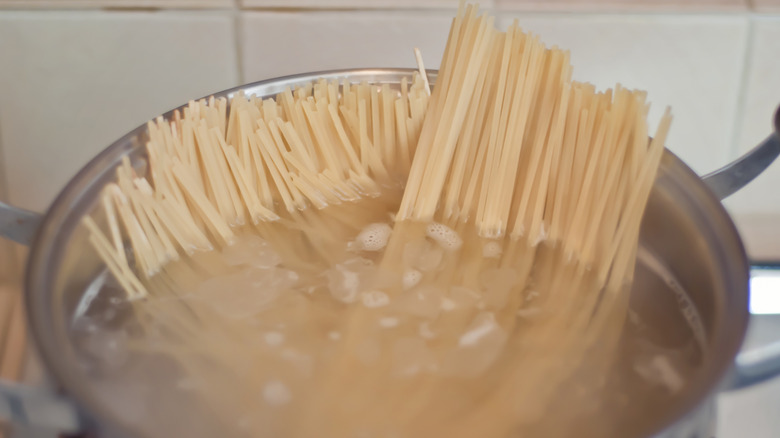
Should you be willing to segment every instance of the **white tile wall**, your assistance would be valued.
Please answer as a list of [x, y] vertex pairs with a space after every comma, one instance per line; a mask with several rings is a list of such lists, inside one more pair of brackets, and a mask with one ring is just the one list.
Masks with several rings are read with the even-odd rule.
[[174, 8], [191, 9], [214, 8], [228, 8], [234, 6], [234, 0], [0, 0], [0, 8], [19, 9], [68, 9], [91, 8]]
[[654, 12], [661, 11], [667, 12], [694, 11], [734, 11], [748, 9], [748, 0], [654, 0], [650, 1], [646, 0], [495, 0], [497, 8], [508, 10], [515, 10], [536, 11], [540, 10], [553, 11], [650, 11]]
[[780, 0], [751, 0], [754, 8], [758, 11], [763, 12], [776, 13], [780, 12]]
[[[734, 157], [747, 151], [766, 137], [771, 131], [773, 113], [780, 104], [780, 17], [760, 17], [754, 19], [750, 45], [751, 51], [745, 78], [745, 94], [743, 98], [743, 109], [738, 126], [738, 149], [734, 153]], [[780, 161], [770, 166], [764, 173], [742, 190], [733, 195], [725, 203], [735, 218], [746, 243], [748, 251], [753, 257], [763, 259], [780, 259]]]
[[438, 11], [396, 12], [378, 11], [304, 12], [246, 12], [242, 14], [241, 27], [244, 80], [249, 81], [267, 79], [283, 75], [333, 69], [361, 67], [415, 67], [413, 47], [421, 48], [426, 68], [437, 68], [444, 49], [454, 10]]
[[[408, 9], [445, 8], [457, 8], [460, 0], [240, 0], [242, 6], [249, 8], [315, 8], [322, 9], [335, 8], [384, 9]], [[483, 0], [478, 2], [481, 8], [490, 8], [493, 4], [495, 0]]]
[[227, 13], [173, 12], [139, 13], [82, 12], [0, 12], [0, 143], [3, 149], [9, 198], [12, 203], [29, 209], [43, 210], [74, 173], [94, 155], [129, 130], [151, 118], [193, 98], [236, 85], [238, 80], [233, 21]]
[[[156, 4], [192, 8], [208, 4], [232, 7], [238, 4], [265, 9], [239, 12], [238, 41], [234, 41], [233, 11], [94, 12], [1, 11], [16, 0], [0, 0], [0, 144], [3, 148], [9, 200], [26, 208], [43, 209], [74, 172], [98, 151], [135, 125], [185, 100], [237, 84], [294, 73], [337, 68], [377, 66], [415, 66], [411, 48], [419, 45], [429, 68], [438, 67], [456, 0], [424, 0], [395, 3], [388, 0], [291, 0], [241, 0], [163, 0]], [[780, 16], [752, 16], [745, 11], [731, 14], [583, 14], [499, 11], [502, 26], [515, 18], [548, 41], [571, 49], [576, 77], [606, 87], [620, 81], [627, 86], [647, 89], [654, 104], [650, 119], [654, 124], [665, 105], [672, 105], [675, 118], [668, 145], [697, 171], [704, 174], [729, 161], [748, 148], [768, 132], [768, 119], [780, 98]], [[725, 204], [735, 217], [753, 258], [780, 260], [780, 162]], [[143, 6], [148, 0], [47, 0], [62, 7], [105, 4]], [[481, 3], [501, 9], [533, 4], [535, 0], [500, 0]], [[695, 0], [703, 5], [738, 6], [744, 0]], [[582, 3], [576, 0], [557, 0], [544, 7]], [[617, 0], [615, 4], [646, 4], [642, 1]], [[744, 76], [746, 83], [744, 100], [738, 98]], [[44, 5], [46, 0], [35, 0], [27, 5]], [[750, 55], [749, 69], [744, 70], [746, 55]], [[240, 60], [235, 52], [236, 44], [241, 47]], [[600, 0], [589, 5], [612, 3]], [[390, 7], [422, 9], [394, 10]]]
[[708, 172], [726, 163], [729, 157], [748, 28], [748, 19], [740, 14], [731, 16], [645, 15], [556, 15], [504, 14], [504, 26], [517, 17], [525, 29], [540, 34], [545, 42], [570, 49], [575, 79], [595, 83], [600, 88], [610, 87], [619, 82], [628, 87], [647, 90], [651, 102], [650, 123], [653, 131], [666, 105], [671, 106], [674, 118], [667, 145], [697, 172]]

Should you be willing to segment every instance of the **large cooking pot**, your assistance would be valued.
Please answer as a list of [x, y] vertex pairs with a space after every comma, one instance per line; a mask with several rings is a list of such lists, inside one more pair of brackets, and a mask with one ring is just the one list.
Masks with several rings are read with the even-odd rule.
[[[672, 410], [654, 417], [651, 436], [669, 438], [711, 438], [714, 430], [714, 398], [719, 391], [753, 384], [780, 372], [780, 348], [776, 347], [737, 356], [748, 322], [749, 263], [734, 224], [719, 201], [754, 178], [780, 154], [779, 120], [776, 115], [774, 133], [763, 143], [737, 161], [702, 179], [670, 152], [665, 153], [643, 222], [635, 285], [632, 294], [632, 305], [638, 312], [663, 313], [680, 302], [682, 292], [695, 309], [704, 332], [704, 362]], [[69, 329], [74, 313], [94, 280], [106, 270], [99, 259], [84, 249], [87, 245], [86, 234], [80, 226], [80, 218], [96, 204], [101, 188], [115, 177], [115, 169], [126, 155], [140, 171], [144, 170], [147, 129], [145, 124], [122, 137], [87, 164], [68, 184], [43, 216], [0, 204], [0, 235], [32, 246], [27, 266], [25, 290], [28, 321], [45, 368], [53, 383], [53, 388], [31, 388], [0, 382], [0, 416], [10, 418], [21, 431], [35, 432], [35, 436], [54, 436], [58, 433], [127, 437], [140, 436], [133, 428], [111, 413], [98, 399], [88, 383], [91, 378], [78, 363], [78, 356]], [[398, 85], [401, 78], [413, 74], [409, 69], [362, 69], [297, 75], [255, 83], [222, 92], [215, 95], [229, 97], [239, 91], [269, 98], [282, 90], [323, 77], [343, 81]], [[436, 72], [430, 71], [430, 79], [434, 81]]]

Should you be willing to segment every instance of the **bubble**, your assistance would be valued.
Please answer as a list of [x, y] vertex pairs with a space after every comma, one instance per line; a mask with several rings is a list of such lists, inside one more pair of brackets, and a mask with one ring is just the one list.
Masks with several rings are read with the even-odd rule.
[[637, 312], [632, 309], [628, 309], [628, 320], [633, 324], [637, 326], [638, 326], [642, 325], [642, 321]]
[[425, 321], [419, 324], [419, 335], [424, 339], [429, 340], [434, 338], [438, 335], [431, 329], [429, 321]]
[[533, 308], [528, 308], [518, 309], [517, 314], [517, 316], [521, 318], [526, 319], [532, 318], [539, 315], [541, 313], [541, 309], [537, 307], [531, 307]]
[[128, 359], [127, 343], [128, 339], [127, 333], [124, 331], [100, 330], [87, 337], [84, 346], [85, 350], [96, 357], [100, 358], [103, 362], [112, 367], [117, 367], [125, 364]]
[[535, 247], [546, 240], [548, 236], [545, 227], [544, 223], [542, 221], [541, 226], [538, 235], [533, 239], [532, 243], [532, 247]]
[[222, 252], [225, 262], [230, 266], [247, 265], [263, 268], [269, 268], [277, 266], [282, 262], [281, 258], [264, 239], [252, 234], [246, 234], [239, 239], [233, 244], [224, 248]]
[[460, 248], [463, 242], [459, 235], [452, 229], [440, 223], [432, 222], [426, 228], [426, 235], [435, 241], [439, 246], [448, 251], [454, 251]]
[[393, 300], [393, 307], [399, 311], [409, 315], [432, 319], [436, 317], [441, 310], [441, 303], [443, 296], [442, 290], [432, 286], [422, 286], [411, 290], [404, 292]]
[[331, 340], [335, 341], [341, 339], [341, 335], [340, 332], [336, 331], [330, 331], [328, 334], [328, 338]]
[[482, 253], [484, 258], [499, 258], [502, 253], [502, 247], [498, 242], [494, 241], [488, 241], [483, 245], [483, 249]]
[[434, 356], [422, 339], [416, 338], [404, 338], [399, 340], [393, 345], [392, 358], [392, 367], [395, 375], [399, 377], [408, 377], [413, 376], [436, 365]]
[[278, 268], [253, 268], [233, 274], [224, 275], [211, 278], [201, 283], [196, 290], [195, 295], [215, 308], [219, 313], [232, 318], [243, 319], [254, 315], [268, 308], [275, 302], [282, 292], [288, 290], [295, 284], [296, 280], [291, 278], [289, 270]]
[[268, 332], [264, 334], [264, 339], [267, 344], [272, 347], [281, 345], [284, 341], [284, 335], [279, 332]]
[[402, 285], [404, 290], [409, 290], [416, 286], [423, 278], [423, 274], [419, 271], [415, 269], [411, 269], [406, 271], [403, 275], [402, 280]]
[[475, 345], [492, 332], [500, 329], [495, 319], [494, 313], [485, 312], [478, 315], [468, 330], [459, 338], [458, 345], [461, 346], [468, 346]]
[[341, 278], [331, 280], [330, 289], [329, 287], [332, 296], [336, 299], [345, 303], [352, 303], [357, 299], [359, 283], [359, 277], [357, 273], [345, 269], [337, 264], [336, 269]]
[[442, 260], [444, 251], [439, 246], [423, 239], [415, 241], [408, 242], [404, 248], [402, 259], [405, 265], [409, 266], [421, 271], [426, 272], [432, 271], [438, 268]]
[[495, 268], [484, 270], [480, 276], [480, 282], [482, 287], [485, 292], [484, 297], [487, 305], [496, 308], [501, 308], [505, 307], [509, 297], [516, 293], [520, 293], [520, 290], [515, 290], [520, 284], [520, 276], [514, 268]]
[[453, 302], [454, 306], [463, 307], [467, 308], [475, 305], [481, 299], [481, 295], [477, 292], [468, 288], [460, 286], [454, 286], [450, 288], [449, 295], [449, 299]]
[[299, 372], [305, 376], [312, 376], [314, 366], [312, 357], [290, 348], [287, 348], [282, 351], [281, 356], [284, 359], [290, 362], [292, 366], [296, 368]]
[[379, 358], [381, 354], [381, 349], [379, 343], [372, 339], [365, 339], [357, 345], [354, 351], [355, 356], [365, 365], [370, 365], [376, 362]]
[[465, 377], [474, 377], [483, 374], [500, 357], [509, 335], [498, 324], [494, 314], [487, 312], [480, 312], [475, 317], [461, 336], [456, 347], [446, 353], [442, 365], [442, 374]]
[[334, 266], [334, 268], [326, 272], [328, 280], [328, 285], [331, 295], [337, 300], [346, 303], [353, 303], [358, 299], [361, 285], [367, 282], [376, 275], [376, 269], [371, 261], [360, 257], [356, 257]]
[[392, 328], [398, 326], [400, 322], [398, 318], [392, 317], [384, 317], [379, 319], [379, 325], [384, 328]]
[[263, 398], [269, 405], [276, 406], [280, 406], [289, 403], [292, 399], [292, 394], [285, 384], [280, 381], [273, 381], [267, 382], [263, 389]]
[[356, 240], [360, 248], [366, 251], [378, 251], [386, 246], [393, 229], [387, 223], [373, 223], [364, 228], [357, 237]]
[[679, 371], [671, 363], [669, 357], [661, 355], [656, 355], [649, 361], [640, 361], [634, 364], [634, 370], [648, 382], [663, 386], [671, 393], [677, 393], [684, 387], [685, 382]]
[[441, 304], [441, 309], [445, 311], [450, 311], [454, 310], [457, 306], [455, 302], [451, 299], [446, 297], [442, 299]]
[[390, 301], [388, 295], [381, 291], [374, 290], [372, 291], [364, 292], [362, 295], [362, 302], [365, 307], [372, 308], [382, 307], [388, 305]]
[[199, 388], [198, 383], [194, 380], [190, 378], [182, 378], [177, 380], [175, 385], [177, 389], [180, 389], [186, 391], [191, 391]]

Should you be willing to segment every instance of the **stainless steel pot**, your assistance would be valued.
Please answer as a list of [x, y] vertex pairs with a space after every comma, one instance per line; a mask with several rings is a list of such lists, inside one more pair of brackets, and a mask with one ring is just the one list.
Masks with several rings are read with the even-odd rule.
[[[750, 385], [780, 373], [780, 349], [776, 346], [760, 352], [737, 356], [748, 322], [749, 264], [739, 235], [720, 201], [753, 179], [780, 154], [779, 119], [775, 119], [775, 132], [766, 141], [737, 161], [701, 179], [671, 152], [665, 153], [643, 223], [641, 256], [638, 261], [638, 275], [632, 298], [638, 308], [651, 312], [675, 302], [674, 292], [684, 291], [696, 309], [704, 327], [706, 348], [703, 367], [690, 381], [685, 394], [669, 412], [655, 418], [650, 436], [668, 438], [712, 437], [714, 425], [714, 398], [718, 391]], [[123, 157], [129, 156], [138, 169], [144, 169], [147, 132], [145, 124], [122, 137], [87, 164], [67, 185], [44, 216], [0, 204], [0, 234], [15, 241], [32, 245], [26, 272], [26, 300], [28, 321], [44, 365], [54, 384], [54, 388], [31, 388], [0, 382], [0, 416], [8, 417], [23, 430], [42, 436], [55, 436], [57, 432], [82, 433], [91, 436], [135, 436], [133, 427], [110, 413], [98, 400], [88, 385], [89, 377], [78, 364], [77, 355], [68, 330], [75, 310], [92, 281], [106, 269], [96, 257], [86, 250], [86, 236], [80, 225], [80, 218], [93, 207], [102, 185], [114, 179], [115, 169]], [[363, 69], [307, 74], [264, 81], [225, 91], [215, 95], [228, 97], [239, 91], [268, 98], [288, 87], [323, 78], [397, 85], [402, 77], [412, 75], [409, 69]]]

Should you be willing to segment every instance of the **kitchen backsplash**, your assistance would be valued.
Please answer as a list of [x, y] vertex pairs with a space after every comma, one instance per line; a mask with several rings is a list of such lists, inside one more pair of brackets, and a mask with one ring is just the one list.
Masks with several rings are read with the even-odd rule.
[[[0, 0], [0, 172], [5, 181], [8, 202], [42, 212], [76, 171], [111, 142], [148, 119], [191, 99], [243, 83], [294, 73], [351, 67], [414, 67], [413, 47], [421, 47], [427, 67], [437, 68], [457, 1], [447, 0], [136, 0]], [[750, 148], [770, 132], [772, 112], [780, 102], [780, 0], [593, 0], [496, 0], [480, 4], [493, 10], [503, 27], [516, 18], [522, 27], [540, 34], [544, 41], [571, 49], [575, 77], [606, 88], [617, 83], [649, 91], [653, 126], [665, 106], [671, 105], [675, 118], [667, 146], [701, 174], [717, 169]], [[749, 186], [725, 202], [745, 238], [750, 255], [756, 260], [780, 260], [780, 162]]]

